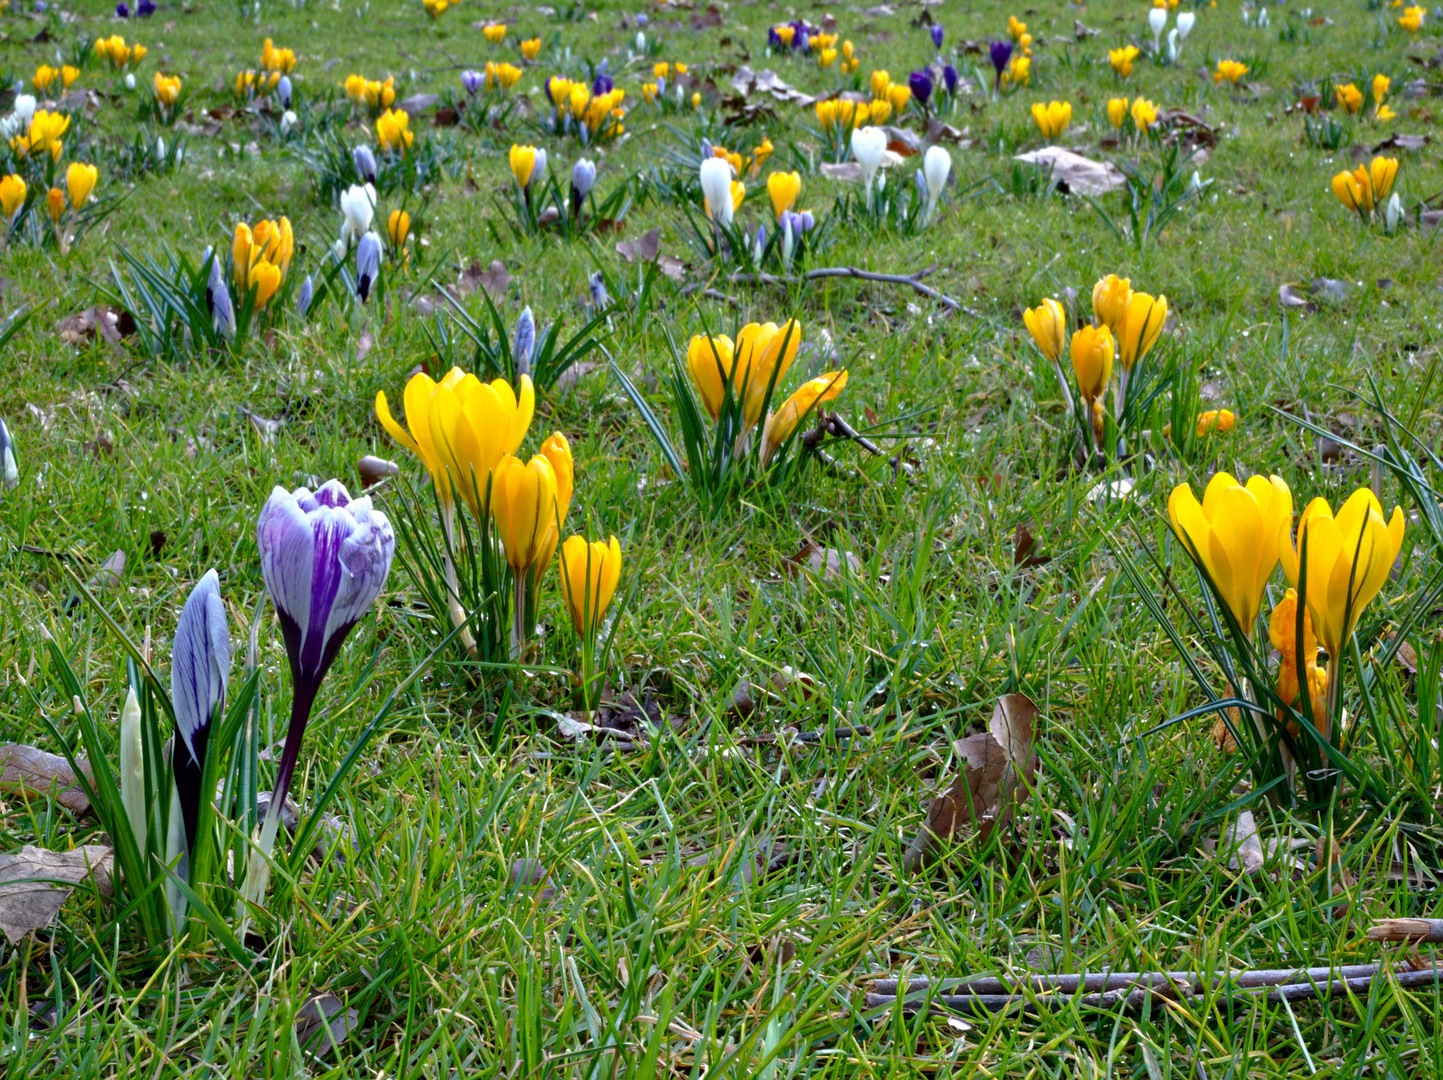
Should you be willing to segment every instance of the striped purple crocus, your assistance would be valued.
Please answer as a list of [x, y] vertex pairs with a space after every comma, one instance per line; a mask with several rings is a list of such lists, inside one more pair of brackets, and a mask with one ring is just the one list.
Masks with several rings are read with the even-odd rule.
[[177, 625], [171, 668], [171, 697], [175, 726], [172, 754], [173, 771], [188, 852], [194, 849], [202, 792], [202, 779], [211, 724], [225, 700], [230, 664], [230, 645], [227, 620], [215, 569], [205, 573], [187, 598]]
[[395, 543], [392, 528], [385, 515], [372, 507], [370, 497], [352, 499], [342, 482], [332, 479], [313, 493], [302, 487], [290, 492], [276, 486], [262, 511], [256, 528], [263, 578], [276, 608], [292, 674], [293, 698], [290, 723], [279, 764], [269, 817], [280, 815], [316, 695], [346, 636], [371, 607], [383, 587], [393, 560]]

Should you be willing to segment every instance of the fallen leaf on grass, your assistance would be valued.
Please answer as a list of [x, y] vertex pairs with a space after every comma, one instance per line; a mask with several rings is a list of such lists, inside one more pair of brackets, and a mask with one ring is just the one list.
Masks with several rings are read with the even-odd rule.
[[820, 577], [825, 584], [836, 581], [844, 571], [859, 575], [862, 569], [862, 562], [856, 554], [850, 551], [833, 547], [823, 547], [808, 538], [797, 552], [787, 558], [787, 568], [793, 575], [803, 570]]
[[754, 72], [748, 67], [743, 66], [732, 76], [731, 87], [734, 92], [745, 96], [757, 91], [765, 92], [779, 100], [809, 104], [815, 99], [789, 85], [774, 72], [769, 70]]
[[18, 943], [26, 934], [48, 927], [73, 889], [51, 882], [59, 882], [74, 886], [91, 877], [96, 888], [108, 895], [111, 890], [112, 849], [103, 845], [85, 845], [70, 851], [58, 852], [27, 845], [18, 853], [0, 855], [0, 930], [12, 944]]
[[615, 245], [616, 253], [629, 263], [647, 263], [655, 261], [659, 254], [660, 226], [652, 228], [636, 240], [620, 241]]
[[391, 476], [397, 475], [399, 471], [398, 465], [394, 462], [372, 455], [366, 455], [359, 459], [357, 467], [363, 488], [368, 488]]
[[66, 317], [57, 325], [58, 336], [63, 343], [74, 345], [100, 337], [113, 344], [136, 332], [135, 321], [128, 312], [112, 309], [105, 305], [97, 305]]
[[903, 871], [911, 873], [930, 860], [940, 842], [949, 841], [975, 826], [978, 843], [985, 844], [995, 829], [1011, 820], [1019, 788], [1030, 785], [1037, 769], [1037, 755], [1034, 748], [1034, 724], [1039, 710], [1026, 694], [1014, 693], [999, 698], [987, 730], [957, 741], [953, 746], [964, 764], [945, 792], [932, 800], [926, 822], [910, 845], [903, 859]]
[[[123, 550], [117, 550], [107, 559], [87, 582], [86, 587], [93, 597], [100, 598], [109, 590], [117, 586], [121, 582], [126, 564], [126, 556]], [[76, 593], [68, 597], [64, 605], [64, 610], [68, 615], [75, 610], [81, 602], [80, 594]]]
[[1015, 156], [1015, 160], [1045, 168], [1056, 181], [1060, 192], [1084, 195], [1101, 195], [1125, 184], [1124, 175], [1112, 164], [1097, 162], [1060, 147], [1048, 146], [1039, 150]]
[[53, 795], [55, 801], [75, 815], [89, 813], [90, 805], [75, 773], [64, 756], [50, 754], [28, 744], [0, 744], [0, 790], [16, 791], [45, 798]]
[[242, 406], [239, 411], [248, 419], [260, 437], [262, 442], [266, 444], [273, 444], [284, 423], [283, 420], [264, 417]]
[[359, 1021], [359, 1012], [354, 1009], [348, 1009], [343, 1001], [333, 994], [325, 993], [313, 996], [296, 1013], [296, 1038], [301, 1048], [317, 1055], [323, 1054], [337, 1048], [355, 1032]]
[[463, 299], [474, 293], [478, 288], [484, 290], [494, 303], [498, 301], [509, 285], [510, 275], [504, 263], [499, 260], [494, 260], [484, 269], [479, 262], [474, 262], [460, 274], [456, 287], [456, 292], [459, 299]]
[[1074, 39], [1080, 41], [1098, 35], [1100, 31], [1086, 26], [1079, 21], [1075, 19], [1073, 31]]
[[819, 171], [823, 176], [833, 180], [845, 182], [860, 182], [864, 179], [861, 167], [856, 161], [836, 163], [822, 163], [819, 167]]
[[1316, 311], [1318, 307], [1293, 285], [1285, 283], [1278, 288], [1279, 303], [1282, 308], [1305, 311]]
[[1028, 568], [1047, 564], [1051, 561], [1051, 557], [1036, 553], [1036, 540], [1030, 528], [1024, 524], [1020, 524], [1017, 528], [1014, 535], [1014, 566]]

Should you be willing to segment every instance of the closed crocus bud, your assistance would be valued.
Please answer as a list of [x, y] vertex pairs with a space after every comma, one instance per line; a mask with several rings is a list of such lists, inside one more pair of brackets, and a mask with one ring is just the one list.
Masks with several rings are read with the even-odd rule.
[[1127, 314], [1127, 307], [1132, 295], [1130, 279], [1119, 278], [1116, 274], [1110, 274], [1095, 283], [1092, 293], [1092, 306], [1093, 314], [1097, 322], [1107, 326], [1115, 332]]
[[605, 285], [604, 275], [599, 271], [594, 271], [588, 280], [588, 288], [593, 306], [599, 309], [610, 306], [610, 298]]
[[596, 167], [594, 163], [582, 157], [574, 164], [571, 174], [571, 200], [573, 216], [579, 215], [582, 205], [593, 187], [596, 179]]
[[346, 239], [359, 239], [370, 230], [375, 204], [375, 189], [369, 184], [365, 185], [353, 185], [340, 196], [340, 208], [343, 215], [342, 238], [343, 244], [341, 249], [343, 253]]
[[1058, 362], [1066, 347], [1067, 339], [1067, 320], [1065, 311], [1059, 301], [1046, 297], [1036, 308], [1025, 310], [1023, 316], [1025, 325], [1043, 355], [1051, 361]]
[[1118, 360], [1127, 372], [1151, 350], [1158, 340], [1166, 320], [1168, 307], [1165, 295], [1154, 296], [1134, 291], [1129, 297], [1123, 318], [1114, 327], [1118, 349]]
[[1372, 159], [1368, 168], [1368, 173], [1374, 206], [1384, 202], [1391, 191], [1397, 175], [1399, 164], [1398, 159], [1379, 156]]
[[356, 263], [356, 292], [363, 303], [367, 301], [379, 275], [382, 245], [378, 236], [372, 232], [368, 232], [362, 236], [357, 248]]
[[523, 310], [516, 324], [512, 348], [512, 358], [515, 369], [518, 373], [528, 373], [536, 342], [536, 323], [531, 309], [528, 305]]
[[289, 75], [283, 74], [277, 84], [277, 95], [283, 108], [287, 109], [291, 108], [293, 95], [293, 85]]
[[847, 370], [829, 372], [811, 379], [796, 390], [777, 411], [768, 416], [764, 430], [761, 454], [764, 466], [779, 448], [791, 437], [800, 421], [811, 414], [814, 409], [836, 398], [846, 387], [848, 376]]
[[283, 134], [294, 130], [298, 122], [297, 114], [288, 108], [282, 115], [280, 123], [280, 129]]
[[1123, 97], [1109, 99], [1107, 106], [1107, 114], [1112, 127], [1120, 129], [1126, 121], [1129, 110], [1129, 100]]
[[411, 222], [410, 216], [405, 210], [397, 209], [390, 214], [388, 221], [388, 234], [393, 250], [399, 251], [405, 244], [410, 232]]
[[1105, 326], [1085, 326], [1072, 335], [1070, 350], [1074, 371], [1082, 397], [1089, 402], [1100, 398], [1110, 381], [1115, 352], [1115, 343], [1111, 331]]
[[1403, 215], [1400, 198], [1398, 192], [1393, 192], [1389, 198], [1385, 208], [1385, 227], [1389, 233], [1394, 232], [1401, 222]]
[[700, 183], [708, 215], [721, 226], [730, 226], [734, 212], [732, 193], [732, 171], [729, 163], [721, 158], [711, 157], [702, 161], [699, 171]]
[[794, 171], [787, 173], [778, 172], [770, 174], [767, 181], [767, 188], [774, 215], [779, 218], [786, 211], [791, 210], [800, 194], [802, 183], [799, 173]]
[[[710, 337], [700, 335], [691, 337], [687, 352], [688, 371], [707, 411], [714, 420], [718, 419], [725, 398], [726, 386], [732, 372], [734, 349], [733, 342], [728, 336], [720, 335]], [[733, 387], [734, 394], [739, 390]]]
[[572, 535], [563, 543], [560, 565], [562, 588], [576, 633], [587, 638], [594, 636], [614, 596], [622, 568], [622, 554], [618, 540], [613, 535], [605, 545], [599, 542], [588, 543], [581, 535]]
[[13, 104], [13, 114], [21, 127], [28, 127], [35, 114], [38, 99], [33, 95], [27, 94], [17, 94]]
[[923, 107], [927, 105], [934, 88], [933, 78], [926, 69], [912, 72], [907, 79], [912, 98], [916, 99]]
[[925, 178], [927, 201], [926, 215], [929, 220], [933, 216], [937, 204], [946, 185], [952, 166], [950, 154], [941, 146], [935, 145], [928, 149], [924, 157], [923, 174]]
[[235, 330], [234, 311], [224, 271], [220, 258], [214, 255], [213, 249], [208, 248], [205, 257], [210, 263], [206, 292], [206, 297], [209, 310], [216, 328], [228, 336]]
[[47, 211], [53, 222], [58, 225], [64, 212], [65, 205], [63, 192], [59, 188], [51, 187], [47, 193]]
[[959, 74], [955, 66], [948, 64], [943, 67], [943, 81], [948, 97], [955, 96], [958, 87], [959, 79]]
[[367, 184], [374, 185], [377, 178], [377, 164], [374, 154], [368, 145], [362, 144], [356, 146], [353, 151], [353, 160], [356, 171], [360, 179]]
[[187, 599], [178, 622], [172, 657], [171, 698], [174, 715], [173, 769], [188, 849], [194, 848], [200, 806], [203, 769], [211, 725], [224, 703], [230, 667], [230, 644], [226, 615], [216, 572], [213, 568], [202, 577]]
[[502, 458], [492, 473], [491, 507], [498, 536], [502, 543], [508, 563], [518, 575], [528, 571], [544, 548], [549, 530], [554, 527], [557, 507], [557, 487], [555, 474], [549, 461], [541, 455], [534, 456], [525, 464], [509, 454]]
[[1154, 47], [1156, 52], [1160, 47], [1161, 37], [1166, 26], [1168, 14], [1166, 8], [1152, 8], [1148, 14], [1148, 23], [1154, 38]]
[[291, 672], [293, 687], [291, 718], [278, 767], [269, 816], [278, 816], [285, 800], [303, 736], [318, 691], [347, 634], [367, 614], [385, 584], [394, 556], [394, 534], [386, 515], [373, 508], [369, 496], [353, 499], [341, 481], [333, 479], [316, 490], [274, 488], [259, 517], [256, 532], [263, 580], [277, 612]]
[[941, 49], [944, 39], [944, 28], [939, 24], [934, 23], [929, 29], [932, 42], [935, 48]]
[[303, 280], [297, 292], [295, 310], [298, 317], [304, 319], [312, 302], [314, 290], [314, 275], [307, 275]]
[[1176, 28], [1179, 34], [1180, 38], [1185, 40], [1190, 33], [1195, 23], [1196, 15], [1191, 12], [1182, 12], [1177, 15], [1176, 22]]
[[123, 83], [127, 91], [133, 92], [136, 88], [136, 79], [133, 72], [127, 72], [124, 78]]
[[870, 195], [871, 187], [884, 159], [887, 147], [887, 136], [883, 129], [873, 126], [854, 129], [851, 135], [851, 153], [861, 170], [865, 191]]
[[509, 153], [509, 166], [520, 188], [524, 191], [528, 189], [536, 171], [537, 151], [534, 146], [513, 144]]
[[13, 440], [4, 419], [0, 419], [0, 484], [7, 490], [15, 488], [19, 482], [18, 465]]
[[66, 185], [71, 207], [78, 212], [87, 203], [98, 180], [98, 168], [94, 165], [75, 162], [68, 166], [66, 174]]
[[147, 804], [145, 790], [145, 774], [141, 708], [134, 687], [130, 687], [120, 715], [119, 730], [119, 779], [122, 804], [142, 859], [146, 859], [147, 823]]

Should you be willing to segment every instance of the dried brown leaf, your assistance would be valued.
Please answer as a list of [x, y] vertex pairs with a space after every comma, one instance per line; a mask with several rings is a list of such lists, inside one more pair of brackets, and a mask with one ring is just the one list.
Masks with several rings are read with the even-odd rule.
[[90, 805], [75, 773], [64, 756], [47, 753], [28, 744], [0, 744], [0, 790], [15, 791], [44, 798], [53, 796], [56, 802], [74, 814], [81, 815], [89, 812]]
[[91, 879], [97, 889], [106, 894], [111, 892], [112, 849], [103, 845], [85, 845], [69, 851], [58, 852], [27, 845], [20, 852], [0, 856], [0, 930], [12, 944], [18, 943], [28, 933], [45, 928], [51, 923], [72, 891], [71, 887]]

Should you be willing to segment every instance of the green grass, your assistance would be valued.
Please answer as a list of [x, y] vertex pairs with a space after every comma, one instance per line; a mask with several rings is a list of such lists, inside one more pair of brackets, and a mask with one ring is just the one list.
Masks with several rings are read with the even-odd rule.
[[[1139, 738], [1204, 699], [1120, 567], [1113, 544], [1155, 546], [1197, 596], [1160, 514], [1172, 485], [1222, 469], [1279, 472], [1299, 499], [1343, 497], [1370, 474], [1356, 456], [1322, 467], [1290, 411], [1371, 445], [1377, 421], [1351, 394], [1369, 373], [1436, 446], [1443, 419], [1422, 378], [1443, 339], [1436, 231], [1364, 229], [1328, 191], [1348, 153], [1312, 149], [1292, 104], [1308, 86], [1391, 75], [1396, 121], [1354, 123], [1346, 145], [1377, 143], [1390, 132], [1431, 135], [1422, 151], [1399, 151], [1398, 187], [1410, 216], [1443, 190], [1435, 96], [1404, 96], [1438, 41], [1432, 24], [1411, 44], [1391, 9], [1314, 4], [1319, 27], [1280, 6], [1266, 29], [1244, 25], [1232, 0], [1199, 15], [1176, 68], [1140, 57], [1126, 85], [1112, 77], [1105, 49], [1147, 34], [1142, 2], [1025, 12], [994, 4], [930, 6], [953, 47], [1003, 36], [1011, 12], [1036, 35], [1032, 85], [995, 103], [975, 92], [948, 119], [972, 140], [952, 155], [959, 185], [994, 177], [920, 236], [871, 236], [840, 227], [814, 263], [913, 273], [982, 316], [958, 316], [896, 287], [838, 280], [797, 287], [726, 286], [731, 305], [659, 278], [642, 308], [615, 313], [603, 344], [676, 431], [667, 385], [671, 337], [797, 315], [810, 347], [790, 382], [842, 365], [852, 376], [838, 409], [918, 467], [910, 481], [848, 443], [829, 444], [842, 474], [811, 467], [785, 491], [752, 491], [703, 516], [602, 364], [539, 409], [527, 447], [560, 428], [576, 451], [575, 530], [621, 537], [637, 588], [613, 653], [619, 686], [651, 690], [680, 724], [641, 753], [609, 755], [560, 739], [552, 713], [567, 708], [565, 613], [553, 575], [543, 596], [540, 667], [503, 692], [446, 655], [408, 691], [333, 806], [356, 840], [343, 865], [310, 868], [284, 895], [271, 948], [247, 971], [213, 948], [148, 955], [99, 899], [76, 894], [51, 930], [0, 954], [5, 1076], [609, 1076], [1406, 1077], [1443, 1073], [1443, 1029], [1434, 995], [1379, 988], [1357, 1003], [1153, 1006], [1141, 1016], [1068, 1008], [955, 1025], [861, 1006], [866, 975], [1360, 963], [1386, 954], [1362, 938], [1372, 917], [1432, 913], [1432, 896], [1379, 873], [1378, 858], [1437, 856], [1437, 826], [1406, 833], [1401, 812], [1344, 799], [1331, 813], [1286, 815], [1248, 798], [1247, 769], [1215, 751], [1206, 717]], [[7, 349], [0, 409], [18, 445], [23, 481], [0, 500], [0, 736], [56, 749], [42, 718], [69, 730], [71, 705], [44, 659], [42, 624], [62, 643], [100, 716], [118, 716], [125, 678], [121, 648], [86, 608], [62, 613], [71, 586], [48, 551], [86, 576], [117, 548], [129, 562], [106, 607], [136, 640], [150, 630], [163, 674], [183, 597], [214, 565], [239, 642], [262, 594], [253, 523], [270, 489], [339, 476], [355, 491], [361, 455], [391, 457], [417, 486], [424, 474], [376, 423], [371, 402], [434, 357], [425, 320], [399, 301], [404, 292], [500, 258], [513, 275], [501, 312], [582, 326], [587, 276], [597, 268], [636, 291], [640, 275], [613, 247], [660, 224], [662, 251], [692, 264], [687, 282], [708, 281], [685, 214], [656, 183], [639, 192], [620, 235], [573, 243], [514, 235], [502, 218], [511, 141], [544, 143], [561, 177], [580, 151], [527, 125], [477, 134], [412, 118], [419, 141], [447, 148], [452, 174], [408, 199], [423, 245], [364, 318], [375, 345], [358, 360], [359, 323], [333, 304], [232, 356], [154, 363], [125, 341], [63, 343], [56, 324], [101, 299], [120, 245], [144, 256], [227, 245], [235, 221], [288, 214], [306, 273], [334, 240], [338, 213], [286, 144], [232, 116], [217, 137], [191, 135], [176, 173], [117, 181], [113, 149], [138, 131], [136, 96], [118, 92], [77, 123], [66, 154], [101, 165], [100, 195], [124, 198], [69, 254], [11, 246], [0, 270], [0, 314], [32, 304], [34, 317]], [[199, 123], [269, 38], [298, 52], [297, 85], [315, 98], [354, 71], [412, 93], [460, 94], [459, 69], [517, 57], [517, 32], [547, 43], [517, 91], [606, 55], [630, 106], [641, 98], [626, 6], [538, 13], [465, 2], [433, 22], [418, 3], [270, 4], [245, 21], [230, 4], [163, 5], [152, 19], [121, 24], [89, 0], [0, 17], [0, 70], [22, 79], [75, 37], [120, 33], [151, 48], [138, 74], [180, 73]], [[1159, 354], [1197, 372], [1206, 406], [1235, 409], [1239, 428], [1187, 465], [1165, 456], [1123, 504], [1085, 498], [1102, 475], [1071, 470], [1058, 388], [1022, 329], [1020, 310], [1114, 271], [1169, 299], [1175, 323]], [[1213, 185], [1140, 250], [1121, 244], [1081, 199], [1013, 193], [1011, 154], [1040, 145], [1027, 108], [1056, 97], [1075, 106], [1063, 144], [1100, 159], [1107, 97], [1140, 94], [1211, 123], [1219, 138], [1199, 172]], [[1019, 689], [1041, 706], [1039, 780], [1015, 827], [983, 849], [959, 843], [934, 873], [904, 878], [900, 860], [933, 795], [958, 766], [952, 742], [985, 725], [997, 696]], [[292, 795], [307, 806], [373, 712], [442, 637], [398, 564], [374, 616], [355, 630], [319, 701]], [[705, 8], [648, 8], [662, 54], [727, 84], [726, 65], [770, 68], [809, 93], [831, 88], [841, 76], [762, 53], [771, 6], [734, 3], [716, 27], [690, 27]], [[1344, 861], [1240, 877], [1203, 850], [1246, 802], [1266, 836], [1336, 839]], [[705, 121], [635, 108], [624, 141], [597, 151], [599, 198], [642, 173], [671, 178], [667, 155]], [[913, 6], [875, 17], [861, 3], [832, 9], [863, 63], [901, 77], [934, 55]], [[811, 111], [772, 101], [777, 121], [710, 137], [744, 151], [768, 135], [819, 217], [846, 188], [820, 175]], [[0, 852], [104, 840], [56, 805], [7, 795], [0, 805]], [[317, 990], [342, 996], [360, 1017], [338, 1052], [315, 1058], [295, 1044], [294, 1013]], [[260, 632], [262, 746], [283, 737], [289, 690], [281, 638], [268, 610]], [[861, 569], [837, 582], [793, 575], [787, 560], [808, 537], [855, 551]], [[791, 667], [814, 677], [817, 692], [781, 695], [744, 720], [729, 709], [735, 690]], [[1277, 288], [1325, 277], [1353, 283], [1346, 299], [1282, 319]], [[1369, 611], [1398, 614], [1437, 563], [1425, 543]], [[1230, 92], [1198, 73], [1224, 57], [1248, 62], [1253, 91]], [[1050, 562], [1014, 567], [1014, 534], [1025, 524]], [[764, 183], [751, 183], [741, 216], [751, 229], [768, 216]], [[492, 50], [471, 22], [509, 15], [508, 43]], [[556, 891], [543, 897], [510, 868], [537, 859]], [[823, 734], [816, 744], [743, 741], [791, 727]], [[113, 75], [91, 66], [78, 85], [113, 91]], [[242, 411], [285, 421], [268, 442]], [[37, 1001], [55, 1008], [52, 1025], [30, 1024]], [[1437, 617], [1413, 638], [1426, 658]], [[1102, 33], [1075, 42], [1074, 18]]]

